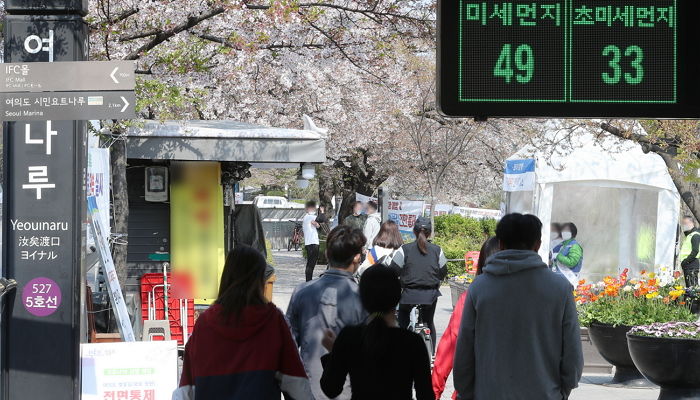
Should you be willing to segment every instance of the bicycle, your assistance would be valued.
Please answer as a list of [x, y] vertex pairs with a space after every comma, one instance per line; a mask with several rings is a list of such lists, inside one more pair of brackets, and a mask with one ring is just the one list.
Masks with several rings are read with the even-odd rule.
[[292, 236], [288, 242], [288, 251], [291, 251], [292, 247], [293, 247], [295, 251], [298, 251], [301, 246], [302, 239], [303, 235], [303, 229], [301, 223], [296, 223], [293, 229]]
[[429, 356], [432, 361], [434, 353], [433, 351], [434, 347], [431, 336], [431, 330], [427, 323], [425, 323], [422, 315], [424, 308], [429, 305], [416, 305], [411, 309], [410, 316], [409, 330], [410, 330], [416, 333], [422, 338]]

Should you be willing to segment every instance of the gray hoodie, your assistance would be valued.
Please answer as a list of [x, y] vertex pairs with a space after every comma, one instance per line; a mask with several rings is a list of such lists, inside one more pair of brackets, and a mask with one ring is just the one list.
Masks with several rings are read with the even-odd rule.
[[551, 272], [535, 251], [504, 250], [489, 258], [482, 274], [470, 286], [465, 305], [456, 350], [454, 365], [454, 384], [461, 400], [558, 400], [567, 399], [572, 389], [576, 388], [582, 375], [583, 361], [578, 320], [570, 283], [560, 275]]

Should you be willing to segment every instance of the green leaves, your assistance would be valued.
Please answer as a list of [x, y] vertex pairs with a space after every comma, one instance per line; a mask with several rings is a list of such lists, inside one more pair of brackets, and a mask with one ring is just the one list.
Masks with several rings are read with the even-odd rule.
[[614, 298], [602, 298], [594, 302], [583, 304], [578, 307], [580, 324], [587, 327], [596, 322], [618, 326], [631, 326], [646, 325], [658, 322], [685, 321], [693, 321], [697, 318], [690, 312], [689, 308], [677, 302], [665, 303], [660, 299], [647, 299], [643, 297], [618, 297]]
[[[458, 259], [463, 260], [466, 252], [471, 251], [478, 251], [487, 237], [493, 235], [495, 231], [496, 221], [487, 219], [481, 220], [471, 218], [467, 218], [457, 214], [452, 214], [435, 217], [435, 235], [433, 242], [440, 246], [448, 259]], [[465, 263], [462, 261], [448, 262], [448, 276], [450, 277], [465, 274]]]

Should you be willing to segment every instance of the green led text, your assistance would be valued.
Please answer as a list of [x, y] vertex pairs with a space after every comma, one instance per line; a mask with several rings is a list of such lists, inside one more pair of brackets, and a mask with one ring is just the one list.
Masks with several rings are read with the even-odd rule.
[[[493, 70], [494, 77], [503, 77], [506, 83], [510, 83], [514, 75], [517, 82], [523, 84], [530, 82], [534, 73], [534, 56], [531, 46], [524, 44], [519, 45], [515, 50], [514, 54], [511, 52], [512, 44], [504, 44], [498, 59]], [[512, 67], [513, 62], [518, 71], [517, 75]]]
[[628, 58], [632, 57], [630, 64], [633, 72], [628, 72], [622, 73], [622, 68], [620, 64], [622, 57], [621, 49], [617, 46], [613, 45], [607, 45], [602, 52], [603, 57], [608, 58], [608, 65], [611, 70], [601, 74], [602, 80], [607, 84], [613, 85], [620, 83], [622, 76], [627, 84], [635, 85], [642, 82], [644, 75], [644, 69], [642, 65], [643, 57], [643, 51], [640, 47], [635, 45], [627, 47], [624, 52], [624, 56]]

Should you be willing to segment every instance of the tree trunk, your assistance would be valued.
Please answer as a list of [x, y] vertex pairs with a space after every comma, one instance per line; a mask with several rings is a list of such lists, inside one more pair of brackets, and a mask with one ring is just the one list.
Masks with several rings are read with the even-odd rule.
[[355, 191], [353, 190], [345, 190], [343, 194], [342, 202], [340, 206], [339, 215], [339, 224], [342, 224], [343, 220], [348, 216], [352, 214], [353, 205], [356, 200]]
[[336, 189], [332, 175], [332, 170], [326, 166], [320, 166], [318, 169], [319, 201], [321, 206], [325, 208], [326, 215], [330, 217], [336, 216], [332, 201], [336, 193]]
[[696, 221], [700, 221], [700, 185], [694, 182], [690, 182], [683, 179], [683, 175], [678, 163], [674, 158], [674, 157], [666, 153], [658, 151], [653, 151], [656, 153], [663, 159], [667, 166], [672, 179], [682, 199], [694, 217]]
[[[127, 277], [127, 253], [129, 206], [126, 173], [127, 160], [125, 140], [116, 140], [110, 148], [112, 175], [112, 188], [114, 220], [113, 229], [113, 233], [117, 235], [118, 239], [113, 245], [112, 251], [112, 255], [115, 267], [120, 284], [124, 290]], [[122, 134], [119, 132], [113, 132], [113, 134]]]

